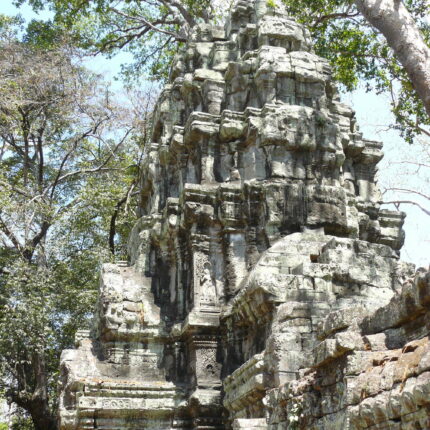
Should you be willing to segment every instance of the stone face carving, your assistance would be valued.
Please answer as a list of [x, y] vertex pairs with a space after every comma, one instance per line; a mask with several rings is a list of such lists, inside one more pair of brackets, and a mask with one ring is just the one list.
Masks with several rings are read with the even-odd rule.
[[380, 194], [374, 178], [382, 155], [380, 143], [363, 139], [351, 109], [340, 102], [326, 61], [313, 54], [308, 32], [288, 17], [281, 5], [271, 9], [265, 0], [238, 1], [225, 28], [201, 25], [192, 39], [177, 55], [172, 66], [170, 80], [160, 96], [153, 117], [152, 143], [146, 146], [140, 190], [141, 216], [132, 232], [129, 244], [129, 264], [107, 264], [103, 268], [94, 330], [77, 334], [77, 349], [62, 353], [60, 423], [61, 430], [106, 429], [291, 429], [430, 428], [427, 421], [429, 404], [428, 331], [428, 274], [421, 273], [412, 281], [413, 268], [397, 259], [403, 240], [403, 214], [380, 209]]

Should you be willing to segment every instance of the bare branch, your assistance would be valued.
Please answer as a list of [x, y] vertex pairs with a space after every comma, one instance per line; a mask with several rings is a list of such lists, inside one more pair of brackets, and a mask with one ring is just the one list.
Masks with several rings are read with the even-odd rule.
[[395, 191], [407, 193], [414, 194], [418, 195], [426, 199], [430, 200], [430, 195], [428, 195], [419, 191], [415, 190], [407, 189], [406, 188], [390, 187], [391, 188], [386, 188], [387, 191]]
[[430, 164], [421, 163], [417, 162], [404, 160], [405, 161], [394, 161], [390, 163], [393, 164], [408, 164], [420, 167], [430, 168]]
[[56, 176], [53, 182], [45, 191], [45, 192], [51, 188], [50, 198], [52, 199], [56, 188], [59, 183], [63, 171], [66, 163], [69, 158], [77, 148], [79, 143], [80, 142], [91, 135], [93, 133], [95, 133], [102, 123], [103, 123], [104, 119], [100, 119], [92, 128], [88, 130], [83, 133], [74, 141], [71, 149], [64, 156], [59, 168]]
[[95, 173], [101, 171], [105, 171], [110, 170], [108, 171], [116, 170], [113, 168], [104, 168], [114, 155], [119, 148], [124, 142], [130, 133], [131, 129], [126, 132], [126, 133], [119, 143], [115, 147], [110, 154], [101, 165], [93, 169], [83, 169], [77, 170], [73, 172], [68, 173], [60, 177], [56, 182], [57, 185], [64, 180], [69, 178], [80, 174]]
[[137, 17], [129, 15], [115, 8], [110, 8], [110, 11], [111, 10], [119, 15], [132, 20], [142, 22], [144, 25], [157, 32], [174, 37], [177, 41], [187, 42], [186, 38], [177, 33], [157, 27], [157, 24], [162, 24], [162, 22], [156, 21], [153, 23], [147, 20], [141, 16]]
[[416, 206], [427, 215], [430, 216], [430, 211], [424, 208], [423, 206], [416, 202], [408, 200], [398, 200], [394, 201], [390, 201], [381, 203], [384, 205], [392, 204], [395, 205], [397, 209], [398, 209], [401, 204], [408, 204]]
[[418, 124], [416, 126], [419, 131], [429, 137], [430, 137], [430, 131], [429, 131], [422, 127]]
[[341, 12], [339, 13], [334, 13], [321, 16], [316, 19], [312, 26], [312, 28], [316, 28], [325, 21], [330, 20], [344, 18], [350, 19], [359, 16], [358, 12], [352, 14], [347, 12]]

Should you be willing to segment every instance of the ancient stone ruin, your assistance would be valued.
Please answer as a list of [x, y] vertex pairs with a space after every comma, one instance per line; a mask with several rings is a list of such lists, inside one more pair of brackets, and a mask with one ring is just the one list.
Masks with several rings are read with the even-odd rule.
[[430, 274], [399, 261], [404, 214], [381, 209], [375, 174], [382, 155], [380, 143], [363, 139], [351, 109], [340, 102], [327, 62], [313, 53], [308, 31], [289, 18], [282, 7], [271, 8], [265, 0], [238, 0], [225, 27], [202, 25], [175, 59], [168, 84], [160, 96], [154, 115], [152, 141], [146, 148], [141, 186], [141, 216], [130, 237], [129, 262], [104, 265], [94, 331], [78, 333], [77, 349], [63, 352], [61, 368], [62, 376], [60, 415], [61, 430], [202, 429], [430, 429], [430, 354], [428, 336], [430, 321]]

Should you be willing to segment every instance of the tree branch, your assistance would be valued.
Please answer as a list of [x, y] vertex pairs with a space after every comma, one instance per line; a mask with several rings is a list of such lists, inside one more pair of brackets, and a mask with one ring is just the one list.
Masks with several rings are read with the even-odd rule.
[[329, 14], [318, 17], [314, 23], [312, 24], [312, 28], [314, 29], [318, 27], [319, 25], [328, 20], [330, 20], [342, 18], [353, 18], [359, 16], [358, 12], [351, 14], [347, 11], [346, 12], [342, 12]]
[[181, 15], [191, 28], [195, 27], [196, 23], [195, 19], [192, 16], [180, 2], [173, 0], [161, 0], [161, 1], [170, 11], [172, 6], [178, 10]]
[[428, 200], [430, 200], [430, 195], [426, 195], [426, 194], [419, 191], [403, 188], [391, 187], [390, 188], [386, 188], [387, 191], [395, 191], [407, 193], [414, 194], [418, 195]]
[[394, 161], [390, 163], [393, 164], [408, 164], [413, 165], [419, 167], [421, 167], [430, 168], [430, 164], [426, 164], [417, 162], [410, 161], [404, 160], [406, 161]]
[[51, 226], [51, 223], [47, 221], [44, 221], [41, 226], [40, 231], [30, 240], [28, 244], [27, 243], [25, 249], [23, 252], [24, 257], [30, 262], [34, 254], [34, 252], [37, 246], [45, 237], [48, 231]]
[[430, 131], [429, 131], [422, 127], [418, 124], [416, 126], [419, 131], [429, 137], [430, 137]]
[[31, 197], [26, 191], [19, 188], [9, 183], [10, 182], [0, 180], [0, 184], [11, 189], [11, 190], [24, 197], [29, 198]]
[[428, 72], [430, 68], [430, 48], [427, 44], [421, 31], [417, 23], [410, 14], [403, 1], [397, 0], [354, 0], [357, 8], [370, 24], [381, 32], [405, 70], [418, 96], [422, 101], [428, 115], [430, 116], [430, 76]]
[[19, 252], [22, 252], [22, 247], [15, 235], [12, 232], [0, 216], [0, 228], [6, 236], [12, 243]]
[[74, 140], [72, 147], [66, 154], [63, 158], [54, 181], [45, 191], [45, 192], [51, 188], [50, 199], [52, 200], [55, 190], [60, 181], [63, 170], [66, 163], [68, 159], [77, 148], [78, 144], [84, 139], [89, 136], [93, 133], [95, 133], [102, 123], [103, 123], [104, 119], [100, 119], [93, 127], [85, 132], [78, 138]]
[[424, 208], [423, 206], [416, 202], [408, 200], [398, 200], [396, 201], [392, 201], [384, 202], [381, 204], [386, 205], [391, 204], [395, 205], [397, 209], [399, 208], [400, 204], [410, 204], [416, 206], [427, 215], [430, 216], [430, 211]]
[[81, 174], [94, 173], [105, 170], [113, 170], [115, 169], [111, 168], [104, 169], [104, 167], [111, 159], [118, 149], [124, 142], [125, 140], [128, 136], [131, 131], [131, 129], [126, 132], [126, 133], [119, 143], [117, 144], [110, 154], [101, 165], [96, 168], [92, 169], [83, 169], [77, 170], [73, 172], [68, 173], [62, 176], [56, 180], [56, 185], [57, 185], [64, 180], [76, 175]]
[[158, 21], [155, 21], [155, 23], [153, 23], [147, 20], [141, 16], [137, 17], [134, 17], [127, 14], [115, 8], [110, 8], [110, 10], [118, 14], [119, 15], [131, 20], [143, 22], [142, 23], [154, 31], [174, 37], [177, 41], [185, 42], [188, 40], [185, 38], [177, 33], [157, 27]]

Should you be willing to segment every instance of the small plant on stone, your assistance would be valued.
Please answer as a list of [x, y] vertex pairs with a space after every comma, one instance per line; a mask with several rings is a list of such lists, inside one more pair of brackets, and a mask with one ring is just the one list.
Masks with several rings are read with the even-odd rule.
[[299, 428], [299, 421], [302, 414], [302, 407], [300, 403], [296, 399], [292, 399], [293, 404], [288, 414], [288, 424], [289, 422], [288, 429], [291, 430], [298, 430]]
[[324, 127], [325, 126], [327, 122], [327, 118], [321, 114], [317, 114], [315, 118], [315, 123], [316, 121], [317, 126], [322, 127]]

